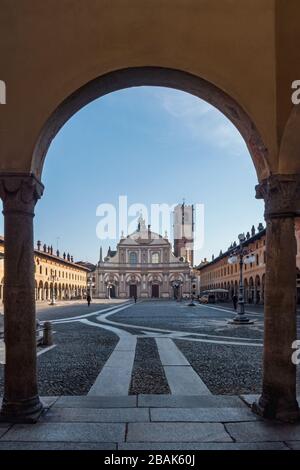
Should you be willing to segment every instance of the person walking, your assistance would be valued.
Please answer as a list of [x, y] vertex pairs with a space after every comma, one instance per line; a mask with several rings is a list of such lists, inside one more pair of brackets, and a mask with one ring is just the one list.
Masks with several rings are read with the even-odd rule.
[[91, 303], [91, 298], [90, 294], [87, 295], [87, 299], [88, 307], [89, 307]]
[[238, 298], [236, 294], [235, 293], [232, 297], [233, 306], [235, 311], [237, 310], [237, 308]]
[[135, 293], [134, 297], [134, 301], [136, 304], [137, 300], [137, 295]]

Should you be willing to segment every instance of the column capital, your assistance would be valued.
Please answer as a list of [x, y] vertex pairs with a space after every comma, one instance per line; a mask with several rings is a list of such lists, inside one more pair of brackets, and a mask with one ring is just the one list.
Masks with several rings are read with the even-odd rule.
[[32, 174], [14, 173], [0, 173], [0, 198], [2, 199], [4, 208], [3, 213], [16, 212], [29, 214], [33, 215], [35, 205], [38, 199], [40, 199], [43, 193], [44, 187], [42, 183]]
[[287, 175], [275, 174], [277, 175], [272, 175], [260, 182], [256, 187], [256, 199], [264, 199], [265, 203], [265, 219], [271, 218], [292, 217], [300, 216], [300, 175], [297, 174], [293, 175]]

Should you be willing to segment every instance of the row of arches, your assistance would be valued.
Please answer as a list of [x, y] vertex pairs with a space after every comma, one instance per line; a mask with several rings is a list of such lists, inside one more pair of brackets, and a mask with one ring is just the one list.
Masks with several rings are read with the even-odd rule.
[[177, 295], [190, 294], [190, 278], [188, 274], [180, 272], [176, 273], [165, 273], [161, 272], [149, 273], [132, 272], [124, 275], [123, 274], [113, 273], [100, 274], [99, 281], [96, 282], [95, 296], [101, 298], [105, 297], [112, 298], [112, 297], [129, 298], [134, 296], [146, 298], [172, 298], [175, 296], [174, 291], [174, 286], [177, 285]]
[[[257, 275], [254, 277], [252, 276], [244, 278], [244, 295], [246, 303], [253, 303], [257, 304], [264, 303], [265, 289], [265, 273], [261, 276]], [[228, 290], [228, 294], [229, 300], [234, 294], [238, 295], [239, 289], [239, 284], [238, 280], [225, 282], [215, 283], [208, 286], [209, 289], [224, 289]]]
[[64, 300], [79, 299], [83, 297], [87, 291], [80, 286], [72, 284], [56, 283], [49, 283], [47, 282], [43, 283], [43, 281], [37, 282], [36, 280], [35, 285], [35, 301], [45, 301], [50, 300], [54, 297], [57, 300]]

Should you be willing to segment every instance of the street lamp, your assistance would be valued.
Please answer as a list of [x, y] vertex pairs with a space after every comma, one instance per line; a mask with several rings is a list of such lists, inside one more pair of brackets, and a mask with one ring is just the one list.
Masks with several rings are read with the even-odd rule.
[[[179, 301], [180, 301], [180, 287], [182, 283], [183, 283], [181, 279], [178, 279], [172, 282], [172, 286], [174, 290], [174, 292], [176, 288], [176, 300]], [[174, 293], [175, 296], [175, 292]]]
[[191, 300], [189, 304], [187, 305], [190, 306], [195, 306], [194, 300], [193, 287], [192, 287], [196, 280], [197, 279], [193, 276], [191, 276]]
[[92, 300], [92, 295], [93, 281], [92, 277], [90, 277], [88, 282], [87, 285], [89, 292], [89, 294]]
[[48, 280], [51, 284], [52, 282], [51, 299], [50, 305], [55, 305], [56, 303], [54, 289], [54, 281], [55, 283], [58, 279], [55, 275], [51, 269], [51, 273], [49, 277], [48, 276]]
[[249, 250], [243, 246], [246, 238], [243, 232], [238, 237], [240, 243], [238, 247], [232, 252], [228, 260], [228, 264], [234, 264], [239, 263], [240, 273], [239, 288], [239, 292], [237, 314], [231, 323], [239, 325], [242, 324], [248, 324], [253, 323], [245, 314], [244, 286], [243, 279], [243, 265], [253, 262], [255, 258], [254, 255], [249, 255]]

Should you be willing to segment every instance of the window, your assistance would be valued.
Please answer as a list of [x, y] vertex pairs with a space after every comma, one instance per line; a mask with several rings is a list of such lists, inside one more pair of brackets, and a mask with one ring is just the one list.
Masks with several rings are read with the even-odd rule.
[[137, 264], [137, 253], [135, 252], [130, 252], [129, 261], [130, 264], [132, 265]]
[[158, 264], [159, 262], [159, 253], [152, 253], [152, 263], [154, 264]]
[[259, 256], [257, 253], [256, 258], [256, 263], [258, 267], [259, 264]]
[[42, 274], [42, 266], [40, 266], [40, 274]]

